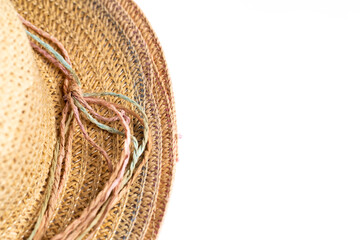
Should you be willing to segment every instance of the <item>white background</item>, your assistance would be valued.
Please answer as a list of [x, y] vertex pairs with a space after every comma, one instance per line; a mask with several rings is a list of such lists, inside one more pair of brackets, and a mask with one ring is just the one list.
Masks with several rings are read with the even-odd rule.
[[159, 240], [214, 239], [268, 240], [318, 239], [360, 240], [360, 32], [360, 1], [281, 0], [214, 1], [206, 0], [136, 0], [145, 13], [162, 43], [172, 79], [176, 102], [179, 133], [184, 136], [180, 141], [180, 157], [168, 210], [159, 236]]

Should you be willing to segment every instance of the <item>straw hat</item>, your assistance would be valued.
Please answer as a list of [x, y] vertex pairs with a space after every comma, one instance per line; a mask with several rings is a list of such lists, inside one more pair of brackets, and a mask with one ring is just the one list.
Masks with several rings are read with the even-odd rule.
[[[0, 0], [0, 190], [0, 239], [156, 239], [168, 199], [177, 157], [177, 133], [172, 88], [163, 54], [157, 38], [144, 15], [132, 0]], [[89, 104], [89, 114], [100, 118], [97, 124], [77, 106], [70, 104]], [[124, 134], [113, 133], [98, 127], [105, 125]], [[50, 46], [64, 58], [63, 63], [49, 50]], [[75, 74], [68, 69], [72, 68], [81, 83], [81, 87], [75, 84]], [[120, 177], [112, 177], [118, 169]], [[70, 58], [63, 55], [66, 49]], [[110, 110], [115, 106], [117, 112]], [[79, 118], [83, 128], [78, 124]], [[63, 160], [60, 166], [58, 159]]]

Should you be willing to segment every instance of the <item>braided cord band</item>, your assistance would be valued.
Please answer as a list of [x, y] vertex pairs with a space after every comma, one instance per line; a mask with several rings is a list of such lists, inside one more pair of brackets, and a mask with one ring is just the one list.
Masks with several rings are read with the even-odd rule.
[[[81, 83], [79, 78], [71, 65], [70, 59], [65, 49], [59, 41], [49, 34], [34, 26], [20, 16], [23, 24], [50, 41], [61, 49], [64, 56], [57, 52], [54, 48], [34, 34], [28, 31], [25, 32], [38, 44], [31, 42], [31, 46], [40, 54], [61, 70], [66, 77], [64, 84], [64, 94], [65, 106], [62, 113], [62, 119], [60, 129], [60, 138], [56, 145], [44, 201], [39, 214], [37, 221], [31, 234], [28, 239], [41, 239], [45, 232], [49, 223], [60, 194], [65, 184], [70, 166], [71, 148], [74, 122], [77, 122], [86, 140], [102, 154], [108, 163], [111, 174], [109, 180], [105, 185], [103, 189], [83, 212], [79, 218], [74, 220], [63, 232], [56, 235], [53, 239], [82, 239], [94, 226], [97, 227], [102, 223], [107, 213], [121, 197], [140, 171], [151, 149], [151, 140], [149, 132], [148, 120], [143, 107], [130, 98], [124, 95], [111, 92], [89, 93], [83, 93], [81, 89]], [[109, 157], [105, 150], [94, 142], [87, 133], [82, 123], [79, 110], [85, 115], [87, 119], [101, 129], [113, 134], [117, 134], [125, 137], [123, 150], [120, 161], [113, 167]], [[125, 114], [129, 114], [136, 118], [143, 126], [143, 137], [140, 146], [136, 137], [131, 135], [130, 130], [130, 118]], [[103, 96], [113, 96], [124, 100], [135, 106], [140, 115], [133, 111], [117, 104], [108, 102], [100, 98]], [[116, 115], [110, 118], [99, 115], [89, 104], [96, 104], [109, 110]], [[99, 121], [111, 122], [119, 121], [126, 132], [121, 131]], [[129, 161], [130, 154], [130, 141], [133, 145], [132, 161]], [[143, 160], [139, 165], [139, 160], [147, 148], [147, 154], [144, 155]], [[60, 176], [64, 161], [65, 167], [64, 174]]]

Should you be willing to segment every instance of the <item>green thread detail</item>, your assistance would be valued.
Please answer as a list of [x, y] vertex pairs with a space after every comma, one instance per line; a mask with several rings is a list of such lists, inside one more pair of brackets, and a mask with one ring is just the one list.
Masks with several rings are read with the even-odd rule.
[[68, 69], [73, 76], [79, 86], [81, 86], [81, 83], [78, 77], [75, 72], [72, 68], [61, 55], [48, 44], [41, 40], [40, 38], [26, 30], [26, 33], [36, 41], [40, 44], [46, 49], [53, 54], [56, 59], [59, 60], [62, 65], [67, 69]]
[[[56, 144], [54, 151], [53, 158], [51, 165], [50, 172], [49, 181], [46, 189], [45, 198], [38, 217], [37, 221], [31, 234], [28, 238], [28, 240], [32, 240], [40, 226], [41, 222], [43, 218], [48, 205], [55, 176], [55, 170], [57, 165], [57, 161], [59, 152], [59, 149], [60, 145], [58, 140]], [[65, 135], [68, 131], [69, 127], [71, 121], [73, 117], [73, 112], [71, 112], [65, 126]]]
[[125, 134], [120, 131], [109, 126], [105, 124], [103, 124], [99, 122], [93, 117], [89, 114], [87, 110], [77, 101], [79, 100], [74, 99], [74, 102], [76, 106], [80, 109], [91, 122], [95, 124], [100, 128], [114, 134], [118, 134], [124, 136]]
[[142, 106], [141, 106], [136, 102], [132, 99], [124, 95], [116, 93], [110, 92], [101, 92], [99, 93], [86, 93], [82, 94], [86, 97], [93, 96], [113, 96], [118, 97], [127, 101], [135, 105], [138, 109], [143, 115], [145, 118], [146, 116], [146, 115]]
[[[77, 107], [83, 112], [88, 119], [89, 120], [96, 125], [101, 129], [105, 130], [111, 133], [116, 134], [123, 136], [125, 135], [124, 133], [120, 131], [105, 124], [103, 124], [99, 122], [93, 117], [92, 117], [86, 109], [75, 99], [74, 98], [74, 102]], [[138, 143], [137, 139], [133, 136], [131, 136], [131, 138], [135, 148], [138, 148]]]
[[133, 160], [130, 164], [130, 168], [129, 170], [131, 171], [130, 176], [135, 168], [139, 158], [144, 151], [145, 150], [148, 139], [148, 130], [149, 132], [148, 125], [148, 120], [145, 112], [142, 106], [141, 106], [136, 102], [130, 98], [124, 95], [111, 92], [102, 92], [98, 93], [86, 93], [82, 94], [86, 97], [95, 96], [101, 97], [99, 96], [113, 96], [118, 97], [127, 101], [131, 103], [136, 106], [139, 111], [142, 115], [144, 119], [144, 137], [142, 143], [139, 147], [135, 147], [133, 154]]

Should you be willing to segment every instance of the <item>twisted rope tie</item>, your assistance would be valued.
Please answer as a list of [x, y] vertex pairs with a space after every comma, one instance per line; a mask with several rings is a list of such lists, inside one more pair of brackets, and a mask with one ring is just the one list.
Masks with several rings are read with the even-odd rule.
[[[31, 47], [36, 51], [62, 71], [66, 77], [63, 84], [63, 88], [65, 104], [62, 113], [60, 124], [60, 129], [59, 140], [56, 144], [49, 177], [48, 186], [45, 193], [45, 199], [40, 211], [38, 219], [31, 234], [28, 239], [41, 239], [44, 235], [57, 206], [60, 194], [64, 187], [67, 180], [70, 169], [71, 161], [71, 150], [74, 131], [75, 119], [85, 139], [101, 153], [107, 161], [109, 170], [111, 173], [109, 180], [105, 185], [102, 191], [92, 200], [90, 204], [82, 213], [80, 217], [67, 226], [63, 232], [56, 235], [53, 239], [82, 239], [85, 235], [89, 233], [88, 239], [93, 237], [97, 228], [101, 225], [110, 209], [116, 204], [131, 185], [140, 172], [148, 157], [151, 150], [152, 143], [148, 126], [148, 120], [143, 108], [133, 100], [123, 95], [111, 92], [93, 93], [83, 93], [80, 87], [81, 85], [80, 80], [72, 68], [70, 58], [65, 48], [56, 38], [36, 27], [20, 16], [19, 17], [23, 24], [44, 38], [56, 45], [62, 51], [63, 56], [56, 52], [52, 47], [30, 32], [26, 31], [30, 37], [43, 47], [42, 48], [30, 40]], [[80, 117], [79, 109], [89, 120], [100, 128], [114, 134], [118, 134], [124, 136], [124, 149], [117, 164], [114, 167], [108, 155], [104, 149], [95, 143], [87, 133]], [[131, 135], [129, 126], [130, 120], [126, 114], [132, 115], [144, 126], [143, 131], [143, 138], [140, 145], [135, 137]], [[141, 115], [118, 104], [108, 102], [100, 98], [98, 98], [104, 96], [112, 96], [120, 98], [134, 105]], [[116, 115], [113, 117], [104, 117], [97, 113], [89, 104], [97, 104], [109, 110]], [[125, 133], [100, 122], [99, 121], [109, 122], [120, 121], [121, 125], [125, 129]], [[134, 149], [132, 156], [132, 161], [128, 164], [130, 156], [130, 143], [132, 142]], [[139, 158], [147, 148], [142, 161], [138, 163]], [[61, 171], [64, 164], [64, 170], [61, 176]]]

